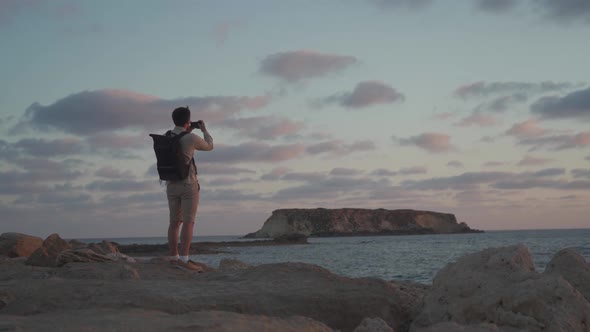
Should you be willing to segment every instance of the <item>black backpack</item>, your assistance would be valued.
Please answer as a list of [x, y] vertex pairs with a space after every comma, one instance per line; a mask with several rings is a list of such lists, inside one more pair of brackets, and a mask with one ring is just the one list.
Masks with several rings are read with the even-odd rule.
[[157, 160], [157, 170], [161, 181], [176, 181], [185, 179], [188, 177], [191, 163], [196, 167], [193, 157], [189, 163], [185, 164], [180, 144], [180, 139], [185, 135], [189, 133], [185, 131], [177, 135], [169, 131], [164, 134], [166, 135], [150, 134], [153, 139], [155, 152]]

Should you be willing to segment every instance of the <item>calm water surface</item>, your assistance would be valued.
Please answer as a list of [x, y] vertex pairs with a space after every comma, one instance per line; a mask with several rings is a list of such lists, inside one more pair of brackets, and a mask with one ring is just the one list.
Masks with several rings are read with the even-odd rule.
[[[276, 263], [290, 261], [305, 262], [319, 265], [341, 275], [352, 277], [376, 277], [388, 280], [393, 279], [431, 283], [436, 272], [450, 262], [454, 261], [460, 256], [487, 248], [513, 245], [521, 243], [527, 245], [532, 254], [538, 271], [542, 271], [555, 253], [564, 248], [573, 247], [590, 262], [590, 229], [571, 230], [489, 231], [485, 233], [471, 234], [392, 236], [320, 238], [309, 238], [310, 245], [225, 248], [226, 254], [206, 255], [193, 256], [193, 259], [216, 267], [222, 258], [234, 258], [250, 264]], [[154, 244], [167, 242], [164, 237], [142, 238], [110, 239], [121, 244], [138, 243]], [[238, 241], [238, 236], [218, 236], [216, 237], [196, 237], [195, 241]], [[96, 239], [85, 239], [89, 242]]]

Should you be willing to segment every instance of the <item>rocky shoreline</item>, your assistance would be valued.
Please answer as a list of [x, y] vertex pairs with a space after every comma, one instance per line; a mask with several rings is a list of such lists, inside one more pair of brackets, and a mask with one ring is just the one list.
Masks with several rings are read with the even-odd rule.
[[457, 331], [559, 331], [590, 332], [590, 264], [573, 249], [564, 249], [557, 253], [542, 272], [536, 271], [532, 257], [527, 247], [523, 245], [487, 249], [461, 257], [438, 272], [431, 285], [370, 278], [350, 278], [337, 275], [321, 267], [309, 264], [289, 262], [251, 266], [239, 261], [225, 259], [216, 267], [204, 266], [200, 272], [184, 269], [161, 258], [136, 258], [123, 254], [115, 244], [106, 241], [88, 245], [69, 243], [54, 233], [45, 240], [14, 233], [0, 234], [0, 331], [30, 331], [43, 330], [76, 331], [112, 330], [125, 331], [356, 331], [408, 331], [412, 332]]

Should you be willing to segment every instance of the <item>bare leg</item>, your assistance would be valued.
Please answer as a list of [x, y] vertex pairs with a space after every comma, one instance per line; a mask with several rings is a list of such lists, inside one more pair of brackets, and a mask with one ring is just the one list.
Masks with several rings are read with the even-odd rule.
[[[170, 222], [169, 224], [168, 235], [168, 240], [169, 250], [170, 256], [174, 256], [178, 255], [178, 234], [181, 222]], [[184, 231], [184, 226], [183, 229]]]
[[182, 227], [181, 234], [181, 241], [180, 256], [189, 256], [191, 241], [192, 243], [193, 234], [194, 222], [184, 222]]

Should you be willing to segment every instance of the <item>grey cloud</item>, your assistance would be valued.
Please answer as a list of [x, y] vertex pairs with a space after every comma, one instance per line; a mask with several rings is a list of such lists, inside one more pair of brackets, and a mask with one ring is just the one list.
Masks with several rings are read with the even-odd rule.
[[437, 133], [424, 133], [419, 135], [407, 138], [399, 138], [393, 137], [394, 140], [400, 142], [398, 143], [404, 146], [416, 146], [425, 150], [432, 153], [437, 153], [451, 151], [456, 149], [450, 142], [450, 136], [445, 134]]
[[506, 162], [490, 161], [488, 162], [486, 162], [482, 165], [485, 167], [494, 167], [503, 166], [507, 164]]
[[95, 175], [95, 176], [107, 178], [112, 179], [131, 179], [135, 178], [134, 174], [131, 171], [127, 170], [123, 170], [117, 169], [111, 166], [104, 166], [96, 170]]
[[476, 3], [477, 8], [488, 12], [497, 13], [501, 13], [509, 11], [516, 7], [520, 0], [477, 0]]
[[572, 174], [574, 178], [589, 178], [590, 180], [590, 169], [573, 169], [572, 171], [571, 169], [571, 174]]
[[565, 175], [566, 171], [565, 168], [547, 168], [549, 169], [545, 169], [534, 172], [532, 174], [533, 177], [548, 177], [560, 175]]
[[578, 20], [582, 21], [586, 23], [590, 23], [590, 3], [586, 0], [534, 0], [534, 2], [547, 18], [562, 22]]
[[270, 140], [278, 138], [297, 134], [299, 132], [305, 127], [304, 123], [295, 121], [285, 118], [281, 118], [274, 116], [260, 116], [262, 117], [239, 118], [237, 119], [233, 118], [224, 120], [218, 125], [236, 129], [239, 135], [246, 137], [262, 140]]
[[295, 82], [311, 78], [323, 76], [327, 74], [340, 71], [358, 62], [355, 57], [321, 53], [314, 51], [302, 50], [271, 54], [261, 61], [259, 72], [275, 77], [288, 82]]
[[203, 183], [207, 186], [219, 187], [220, 186], [232, 186], [243, 183], [248, 183], [253, 182], [255, 181], [251, 178], [240, 178], [224, 177], [218, 178], [220, 177], [212, 179], [207, 178], [204, 180], [199, 180], [201, 184], [202, 183]]
[[567, 182], [557, 180], [541, 179], [525, 179], [521, 180], [515, 179], [510, 181], [501, 181], [494, 184], [492, 186], [499, 189], [511, 190], [520, 189], [526, 189], [541, 188], [563, 190], [590, 190], [590, 181], [583, 181], [583, 180]]
[[261, 176], [261, 180], [266, 180], [271, 181], [278, 180], [283, 176], [291, 171], [289, 168], [280, 166], [282, 167], [277, 167], [273, 169], [268, 173], [264, 174]]
[[262, 195], [254, 193], [250, 193], [246, 191], [233, 189], [214, 189], [208, 191], [206, 197], [203, 198], [204, 204], [208, 201], [216, 202], [227, 201], [235, 202], [236, 201], [257, 201], [265, 199]]
[[271, 145], [263, 143], [252, 142], [248, 142], [234, 146], [230, 146], [216, 145], [215, 149], [215, 153], [203, 153], [198, 155], [198, 160], [210, 163], [235, 162], [275, 162], [287, 160], [299, 157], [304, 153], [305, 147], [301, 144]]
[[242, 173], [249, 174], [256, 174], [255, 170], [240, 167], [221, 165], [214, 163], [202, 163], [198, 162], [197, 166], [200, 173], [208, 175], [229, 175], [244, 174]]
[[433, 0], [369, 0], [367, 1], [381, 8], [389, 9], [405, 8], [414, 10], [417, 9], [421, 9], [428, 6], [432, 4]]
[[526, 155], [526, 156], [517, 163], [518, 166], [532, 166], [543, 165], [548, 163], [553, 162], [553, 159], [547, 158], [543, 158]]
[[394, 176], [398, 174], [398, 172], [382, 168], [378, 168], [380, 169], [376, 169], [371, 172], [370, 175], [376, 176], [380, 176], [385, 177]]
[[318, 172], [296, 172], [292, 173], [287, 173], [280, 178], [284, 180], [295, 181], [307, 182], [314, 183], [326, 180], [326, 175], [322, 173]]
[[312, 104], [319, 106], [335, 103], [348, 108], [362, 108], [380, 104], [390, 104], [398, 101], [402, 101], [405, 99], [404, 95], [400, 93], [390, 86], [382, 82], [376, 81], [364, 81], [357, 84], [353, 91], [336, 94], [325, 98], [320, 99]]
[[529, 137], [521, 138], [518, 142], [518, 144], [531, 146], [531, 150], [543, 149], [554, 150], [561, 150], [577, 148], [582, 148], [590, 146], [590, 131], [586, 132], [570, 135], [558, 135], [538, 137]]
[[448, 167], [461, 168], [465, 167], [464, 166], [462, 162], [455, 160], [451, 161], [450, 160], [447, 164]]
[[586, 156], [585, 159], [586, 160], [590, 161], [590, 155], [588, 156]]
[[475, 112], [470, 115], [462, 119], [458, 122], [453, 125], [457, 126], [466, 127], [470, 126], [474, 126], [487, 127], [496, 125], [500, 123], [500, 122], [495, 116], [488, 114], [480, 112]]
[[422, 174], [426, 174], [428, 171], [426, 167], [420, 166], [415, 166], [413, 167], [401, 168], [398, 173], [402, 175], [407, 175]]
[[221, 96], [201, 97], [187, 97], [168, 100], [124, 90], [98, 90], [79, 92], [63, 98], [50, 105], [45, 106], [35, 102], [25, 111], [25, 115], [15, 128], [25, 126], [44, 129], [51, 128], [81, 135], [93, 135], [99, 132], [110, 131], [128, 128], [140, 128], [149, 129], [160, 128], [171, 124], [171, 111], [175, 108], [182, 105], [189, 105], [192, 111], [192, 117], [197, 117], [209, 122], [219, 121], [246, 110], [254, 110], [264, 107], [270, 100], [269, 96], [246, 97]]
[[513, 93], [513, 94], [502, 96], [496, 97], [489, 101], [484, 102], [475, 107], [474, 112], [486, 112], [501, 113], [505, 112], [515, 105], [523, 103], [527, 101], [528, 97], [526, 93]]
[[495, 181], [511, 177], [513, 173], [501, 172], [468, 172], [457, 176], [433, 178], [422, 180], [408, 180], [402, 182], [402, 187], [406, 189], [417, 190], [446, 190], [450, 189], [461, 190], [471, 190], [477, 187], [478, 185]]
[[546, 119], [561, 119], [568, 118], [584, 120], [590, 120], [590, 88], [587, 89], [575, 91], [566, 95], [563, 97], [545, 97], [541, 98], [531, 105], [530, 109], [532, 113]]
[[4, 172], [0, 171], [0, 183], [3, 183], [0, 187], [0, 194], [14, 195], [23, 194], [30, 194], [44, 192], [51, 190], [51, 189], [48, 185], [41, 183], [35, 179], [31, 178], [29, 172], [25, 172], [9, 171]]
[[36, 202], [43, 204], [55, 204], [69, 206], [67, 205], [84, 203], [92, 201], [92, 197], [88, 194], [81, 192], [46, 192], [38, 195]]
[[481, 81], [477, 82], [471, 83], [459, 87], [454, 91], [454, 95], [463, 99], [472, 98], [482, 98], [499, 95], [508, 95], [512, 97], [503, 97], [513, 101], [516, 101], [523, 98], [528, 94], [536, 94], [550, 92], [555, 92], [564, 91], [576, 87], [577, 85], [567, 82], [559, 82], [545, 81], [540, 83], [520, 82], [509, 81], [505, 82], [488, 82]]
[[345, 168], [341, 167], [337, 167], [332, 169], [329, 174], [331, 175], [340, 176], [354, 176], [359, 175], [363, 173], [363, 171], [358, 169]]
[[83, 148], [82, 141], [75, 138], [53, 139], [26, 138], [28, 139], [22, 139], [13, 144], [13, 147], [23, 153], [35, 156], [43, 156], [47, 157], [52, 156], [59, 156], [77, 154], [83, 152]]
[[330, 153], [336, 155], [343, 155], [353, 153], [353, 152], [374, 150], [376, 147], [374, 143], [369, 140], [361, 141], [357, 141], [350, 144], [346, 144], [340, 140], [333, 140], [331, 141], [322, 142], [310, 145], [306, 148], [306, 152], [313, 155], [325, 153]]
[[308, 199], [312, 197], [315, 199], [322, 198], [333, 198], [340, 194], [349, 194], [355, 191], [363, 190], [363, 191], [376, 189], [377, 188], [385, 188], [390, 186], [390, 182], [382, 180], [376, 181], [369, 178], [332, 177], [319, 181], [312, 181], [300, 186], [286, 188], [276, 192], [273, 198], [277, 200], [287, 200]]
[[105, 180], [98, 180], [90, 183], [85, 186], [85, 189], [91, 191], [116, 192], [141, 191], [152, 190], [156, 188], [158, 183], [157, 181], [153, 181], [119, 180], [103, 181]]

